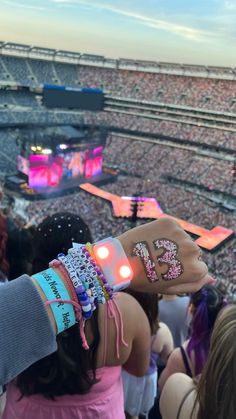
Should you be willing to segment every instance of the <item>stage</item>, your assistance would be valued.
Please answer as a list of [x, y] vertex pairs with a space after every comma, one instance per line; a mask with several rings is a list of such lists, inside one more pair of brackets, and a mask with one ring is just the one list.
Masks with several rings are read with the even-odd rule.
[[4, 187], [7, 195], [22, 197], [28, 200], [45, 199], [64, 195], [72, 192], [78, 190], [80, 185], [88, 182], [98, 186], [115, 181], [117, 176], [117, 172], [103, 166], [103, 153], [106, 142], [107, 132], [101, 129], [90, 127], [90, 129], [65, 126], [58, 131], [58, 127], [53, 127], [45, 129], [42, 136], [38, 130], [27, 131], [20, 141], [20, 152], [17, 157], [16, 166], [16, 173], [5, 176], [5, 182]]
[[115, 182], [117, 178], [117, 173], [113, 170], [114, 171], [107, 170], [107, 172], [105, 167], [103, 172], [88, 179], [82, 176], [74, 178], [68, 178], [64, 180], [57, 186], [51, 186], [43, 187], [35, 189], [29, 187], [25, 176], [18, 173], [11, 175], [5, 177], [4, 189], [6, 194], [14, 197], [19, 197], [23, 198], [27, 200], [34, 200], [45, 199], [62, 196], [71, 193], [75, 191], [80, 191], [80, 185], [88, 182], [92, 184], [97, 186], [101, 186], [107, 183]]

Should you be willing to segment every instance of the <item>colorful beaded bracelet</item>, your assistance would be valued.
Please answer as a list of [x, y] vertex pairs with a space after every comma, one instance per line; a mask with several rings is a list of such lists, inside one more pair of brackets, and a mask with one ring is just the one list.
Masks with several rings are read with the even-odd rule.
[[67, 256], [61, 253], [57, 257], [60, 262], [63, 266], [73, 284], [82, 312], [82, 316], [84, 320], [88, 319], [92, 316], [92, 312], [96, 309], [96, 304], [103, 304], [113, 296], [113, 291], [97, 264], [92, 251], [92, 245], [88, 243], [85, 245], [76, 244], [76, 246], [69, 250]]

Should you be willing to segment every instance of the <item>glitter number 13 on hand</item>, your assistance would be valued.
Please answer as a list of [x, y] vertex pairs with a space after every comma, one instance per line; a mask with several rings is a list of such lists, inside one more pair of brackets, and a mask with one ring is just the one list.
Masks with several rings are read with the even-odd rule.
[[[163, 238], [163, 239], [154, 240], [153, 243], [155, 250], [163, 249], [163, 251], [157, 258], [158, 265], [161, 267], [166, 264], [168, 268], [165, 273], [160, 275], [163, 280], [168, 281], [173, 279], [177, 279], [183, 272], [183, 267], [180, 261], [177, 256], [178, 250], [178, 245], [174, 241]], [[155, 282], [159, 280], [159, 278], [155, 268], [155, 263], [153, 259], [147, 242], [143, 241], [135, 244], [133, 251], [133, 255], [140, 257], [147, 277], [150, 282]]]

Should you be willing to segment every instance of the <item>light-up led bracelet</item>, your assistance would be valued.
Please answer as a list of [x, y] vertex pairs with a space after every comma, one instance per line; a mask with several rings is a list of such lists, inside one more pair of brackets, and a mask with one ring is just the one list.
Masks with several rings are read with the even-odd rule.
[[93, 252], [95, 259], [108, 283], [112, 287], [115, 292], [128, 287], [133, 277], [133, 272], [130, 264], [122, 246], [118, 239], [110, 237], [101, 241], [100, 241], [93, 245]]

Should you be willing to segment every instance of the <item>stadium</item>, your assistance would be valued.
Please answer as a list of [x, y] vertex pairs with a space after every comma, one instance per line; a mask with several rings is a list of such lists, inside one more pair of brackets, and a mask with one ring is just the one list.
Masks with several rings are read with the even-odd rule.
[[[41, 155], [42, 146], [53, 150], [52, 140], [58, 144], [67, 141], [70, 145], [75, 135], [74, 150], [79, 151], [86, 148], [82, 133], [87, 132], [86, 143], [91, 150], [93, 142], [92, 137], [100, 138], [95, 145], [102, 145], [102, 156], [96, 171], [105, 173], [107, 179], [101, 188], [109, 194], [127, 197], [155, 198], [163, 212], [209, 232], [219, 225], [227, 233], [211, 247], [202, 246], [205, 259], [212, 273], [232, 297], [236, 280], [233, 268], [236, 255], [234, 233], [236, 222], [236, 74], [233, 68], [175, 64], [159, 62], [138, 61], [123, 59], [115, 60], [100, 56], [1, 42], [0, 47], [0, 109], [1, 179], [6, 196], [2, 206], [8, 207], [7, 195], [11, 197], [11, 216], [21, 224], [38, 224], [44, 216], [63, 209], [80, 214], [89, 224], [96, 241], [111, 233], [116, 236], [132, 224], [129, 216], [116, 218], [109, 199], [104, 199], [79, 188], [80, 184], [93, 180], [93, 173], [79, 181], [74, 178], [73, 190], [69, 190], [65, 196], [53, 197], [40, 190], [39, 199], [29, 201], [27, 195], [34, 196], [35, 189], [27, 184], [25, 197], [8, 190], [9, 180], [19, 175], [19, 156], [26, 160], [26, 155]], [[45, 89], [49, 92], [63, 92], [81, 94], [99, 97], [97, 109], [90, 109], [90, 104], [83, 102], [83, 98], [78, 102], [63, 108], [58, 95], [52, 104], [45, 103]], [[141, 223], [150, 218], [141, 209], [135, 223]], [[189, 228], [195, 239], [203, 234]]]
[[[114, 419], [235, 418], [234, 390], [235, 386], [236, 282], [236, 71], [234, 67], [188, 64], [118, 58], [4, 41], [0, 45], [0, 190], [1, 203], [0, 226], [0, 307], [3, 331], [0, 335], [0, 419], [91, 419], [95, 418]], [[91, 7], [131, 22], [132, 18], [151, 30], [158, 25], [166, 32], [164, 22], [99, 3]], [[208, 32], [168, 23], [167, 27], [176, 35], [185, 34], [185, 40], [206, 37]], [[66, 10], [81, 6], [81, 16], [92, 11], [84, 1], [51, 0], [55, 8]], [[20, 5], [30, 13], [45, 13], [45, 5]], [[7, 6], [16, 7], [16, 2], [4, 2]]]

